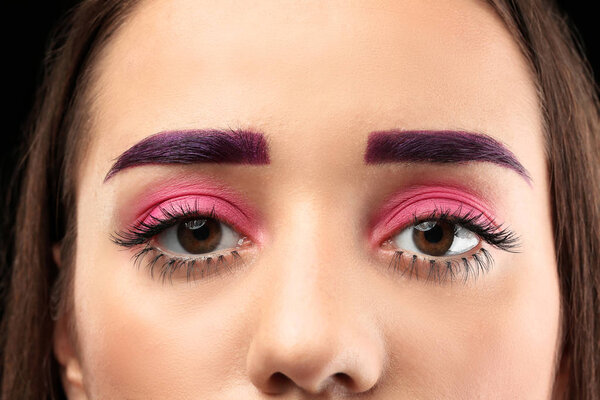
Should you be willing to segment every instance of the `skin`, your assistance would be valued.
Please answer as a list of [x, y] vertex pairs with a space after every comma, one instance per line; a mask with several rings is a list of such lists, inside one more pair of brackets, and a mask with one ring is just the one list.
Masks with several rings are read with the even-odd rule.
[[[97, 63], [92, 93], [90, 143], [78, 169], [74, 309], [57, 323], [54, 348], [69, 399], [262, 399], [277, 394], [289, 399], [358, 397], [368, 399], [551, 399], [559, 333], [560, 309], [540, 111], [533, 81], [517, 45], [492, 9], [481, 1], [454, 0], [365, 2], [304, 1], [287, 4], [263, 0], [253, 2], [177, 0], [142, 2], [105, 48]], [[129, 227], [136, 202], [167, 181], [201, 181], [206, 178], [240, 194], [258, 215], [256, 222], [263, 235], [245, 251], [245, 262], [230, 271], [190, 282], [178, 276], [166, 284], [132, 263], [133, 250], [114, 245], [109, 235]], [[488, 201], [498, 219], [521, 237], [520, 253], [509, 253], [484, 244], [496, 260], [493, 269], [473, 280], [439, 284], [402, 276], [388, 269], [388, 252], [371, 244], [369, 228], [389, 197], [411, 187], [433, 183], [467, 188]], [[271, 164], [254, 166], [233, 165], [141, 166], [122, 171], [104, 184], [104, 179], [114, 160], [135, 143], [161, 130], [251, 128], [268, 136]], [[483, 132], [506, 145], [532, 175], [531, 186], [515, 172], [490, 163], [365, 165], [364, 156], [369, 132], [391, 129], [420, 130], [450, 129]]]

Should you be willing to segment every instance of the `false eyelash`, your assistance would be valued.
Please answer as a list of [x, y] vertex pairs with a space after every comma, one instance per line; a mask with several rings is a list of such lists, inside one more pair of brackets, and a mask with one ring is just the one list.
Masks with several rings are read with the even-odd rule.
[[[417, 217], [416, 211], [413, 215], [413, 224], [416, 225], [427, 221], [446, 222], [461, 226], [476, 234], [489, 244], [499, 249], [514, 253], [518, 252], [520, 245], [520, 239], [514, 232], [507, 228], [503, 228], [501, 224], [497, 225], [494, 221], [487, 218], [483, 212], [477, 213], [472, 210], [463, 215], [461, 214], [462, 207], [458, 207], [460, 208], [454, 212], [435, 208], [429, 215]], [[486, 221], [485, 223], [478, 222], [483, 216]]]
[[[242, 257], [237, 250], [233, 250], [227, 253], [195, 258], [189, 258], [169, 257], [153, 246], [147, 245], [133, 256], [134, 265], [139, 268], [146, 256], [152, 256], [146, 266], [153, 280], [157, 274], [163, 284], [168, 280], [172, 284], [172, 278], [174, 274], [183, 269], [186, 271], [186, 278], [188, 282], [195, 281], [198, 277], [196, 276], [198, 272], [201, 278], [206, 278], [222, 271], [226, 271], [231, 272], [233, 267], [238, 264], [243, 262]], [[232, 257], [232, 261], [227, 260], [228, 256]]]
[[[417, 280], [424, 278], [426, 282], [436, 282], [440, 284], [447, 282], [451, 283], [458, 280], [462, 276], [462, 282], [466, 283], [471, 279], [476, 279], [481, 275], [488, 272], [492, 269], [494, 262], [492, 255], [483, 247], [478, 252], [468, 257], [463, 257], [446, 260], [436, 260], [409, 254], [401, 250], [395, 251], [389, 264], [389, 268], [398, 273], [403, 277], [407, 275], [409, 279], [414, 277]], [[419, 276], [419, 265], [416, 264], [419, 260], [424, 263], [428, 264], [426, 276]]]
[[171, 209], [160, 207], [161, 217], [149, 216], [153, 222], [139, 221], [125, 231], [116, 233], [111, 236], [111, 240], [116, 244], [128, 248], [146, 244], [153, 237], [167, 229], [181, 222], [194, 218], [207, 218], [220, 220], [213, 207], [208, 214], [196, 211], [199, 209], [197, 202], [192, 208], [189, 204], [175, 206]]
[[[426, 265], [427, 271], [425, 278], [426, 282], [453, 282], [461, 278], [464, 284], [471, 279], [476, 279], [481, 275], [489, 271], [493, 266], [494, 260], [489, 251], [482, 247], [475, 253], [466, 257], [457, 257], [448, 259], [442, 258], [431, 258], [408, 253], [402, 250], [395, 250], [388, 267], [403, 276], [414, 277], [419, 280], [419, 263]], [[477, 222], [484, 216], [483, 212], [478, 214], [470, 211], [463, 215], [460, 208], [454, 212], [436, 208], [430, 214], [418, 216], [415, 212], [413, 216], [413, 226], [429, 221], [442, 221], [454, 224], [456, 233], [456, 225], [460, 225], [476, 234], [484, 241], [496, 248], [509, 252], [516, 253], [521, 244], [518, 236], [508, 228], [504, 228], [493, 221], [488, 220], [484, 223]]]
[[153, 279], [157, 273], [163, 284], [168, 280], [172, 282], [173, 274], [185, 268], [188, 282], [196, 279], [196, 271], [203, 278], [223, 270], [230, 270], [239, 263], [243, 263], [242, 255], [236, 250], [230, 251], [226, 254], [216, 254], [194, 257], [184, 257], [170, 256], [150, 244], [151, 239], [165, 230], [185, 221], [195, 218], [205, 218], [221, 220], [213, 207], [209, 213], [204, 213], [197, 211], [199, 208], [197, 203], [192, 206], [187, 204], [174, 206], [170, 209], [166, 208], [159, 208], [161, 216], [150, 216], [151, 222], [139, 221], [125, 231], [118, 232], [111, 235], [111, 239], [115, 244], [127, 248], [132, 248], [144, 245], [144, 247], [134, 254], [132, 258], [134, 265], [139, 268], [145, 258], [149, 257], [146, 267]]

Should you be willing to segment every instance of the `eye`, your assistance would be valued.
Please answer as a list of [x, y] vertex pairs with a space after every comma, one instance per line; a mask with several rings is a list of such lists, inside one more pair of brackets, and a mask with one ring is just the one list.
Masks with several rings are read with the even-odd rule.
[[159, 247], [172, 253], [182, 255], [197, 255], [209, 253], [220, 250], [233, 248], [239, 245], [243, 238], [229, 226], [213, 218], [196, 218], [183, 221], [171, 227], [166, 229], [156, 237], [156, 241]]
[[415, 253], [420, 253], [431, 256], [447, 256], [463, 254], [477, 246], [480, 242], [479, 237], [474, 233], [458, 224], [443, 220], [437, 221], [426, 221], [409, 227], [405, 229], [398, 234], [391, 238], [391, 243], [398, 248]]

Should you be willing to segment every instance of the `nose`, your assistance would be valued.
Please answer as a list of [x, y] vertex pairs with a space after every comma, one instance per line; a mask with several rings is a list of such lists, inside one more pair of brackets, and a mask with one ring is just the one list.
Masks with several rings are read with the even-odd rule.
[[[299, 243], [299, 239], [292, 242], [288, 251], [280, 251], [277, 260], [270, 259], [269, 285], [263, 288], [259, 296], [256, 325], [251, 339], [246, 361], [247, 372], [254, 386], [262, 392], [270, 394], [283, 394], [294, 390], [316, 395], [328, 392], [333, 393], [357, 394], [372, 391], [382, 376], [385, 359], [384, 342], [373, 316], [369, 313], [368, 296], [360, 292], [360, 284], [355, 276], [350, 280], [336, 276], [345, 269], [343, 265], [333, 265], [313, 243]], [[298, 235], [303, 238], [318, 237], [309, 234]]]
[[253, 336], [247, 359], [247, 370], [253, 384], [262, 392], [272, 394], [281, 394], [296, 388], [314, 395], [328, 391], [357, 394], [369, 391], [375, 386], [381, 375], [383, 367], [383, 344], [376, 332], [376, 327], [363, 320], [352, 310], [343, 310], [340, 315], [334, 315], [317, 302], [326, 300], [315, 297], [316, 293], [301, 295], [286, 290], [284, 301], [274, 302], [275, 306], [263, 311], [258, 332]]

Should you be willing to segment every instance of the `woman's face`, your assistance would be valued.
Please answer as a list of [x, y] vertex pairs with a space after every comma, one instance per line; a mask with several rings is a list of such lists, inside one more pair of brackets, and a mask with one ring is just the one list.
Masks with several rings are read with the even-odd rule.
[[[256, 399], [278, 394], [291, 398], [342, 398], [347, 393], [370, 399], [550, 398], [559, 333], [559, 298], [541, 119], [534, 84], [518, 47], [492, 9], [482, 0], [347, 2], [201, 1], [146, 1], [131, 14], [100, 55], [91, 92], [91, 138], [78, 169], [76, 251], [73, 287], [74, 310], [57, 325], [54, 351], [64, 368], [63, 381], [71, 399]], [[67, 317], [75, 324], [72, 332], [65, 328]]]

